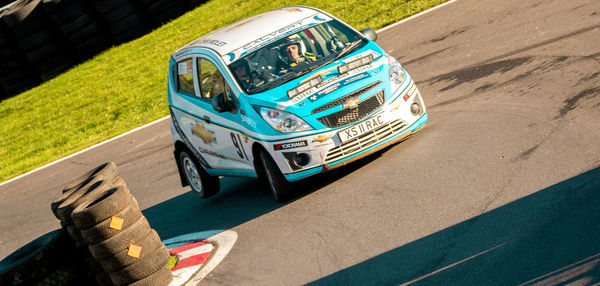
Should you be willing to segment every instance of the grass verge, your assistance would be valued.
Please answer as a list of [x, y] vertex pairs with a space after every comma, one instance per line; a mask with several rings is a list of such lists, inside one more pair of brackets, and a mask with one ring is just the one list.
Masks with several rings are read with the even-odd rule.
[[[294, 1], [282, 0], [267, 1], [253, 0], [212, 0], [137, 40], [115, 47], [76, 67], [50, 81], [23, 93], [0, 102], [0, 182], [11, 178], [144, 124], [168, 115], [166, 96], [167, 67], [170, 54], [182, 46], [201, 36], [221, 27], [247, 17], [276, 8], [298, 4]], [[353, 0], [342, 2], [332, 1], [328, 3], [318, 0], [308, 0], [302, 4], [323, 9], [358, 29], [369, 27], [377, 29], [447, 1], [443, 0], [403, 0], [397, 1], [381, 0], [361, 1]]]

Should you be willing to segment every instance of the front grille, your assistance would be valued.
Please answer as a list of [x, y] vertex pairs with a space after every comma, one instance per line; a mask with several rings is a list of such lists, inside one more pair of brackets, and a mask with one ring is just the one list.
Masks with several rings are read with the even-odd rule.
[[313, 110], [311, 114], [314, 114], [334, 107], [345, 103], [348, 99], [356, 97], [360, 97], [363, 94], [367, 92], [381, 83], [380, 81], [376, 81], [360, 89], [349, 94], [338, 99], [328, 103]]
[[347, 108], [337, 112], [317, 119], [324, 125], [330, 128], [334, 128], [355, 122], [364, 118], [370, 115], [382, 106], [385, 100], [384, 94], [384, 90], [382, 89], [370, 97], [359, 103], [355, 107]]
[[351, 141], [346, 142], [339, 146], [332, 148], [327, 154], [325, 158], [325, 163], [328, 164], [337, 160], [353, 155], [374, 145], [390, 138], [406, 128], [407, 126], [405, 122], [400, 119], [389, 122], [388, 124], [359, 136]]

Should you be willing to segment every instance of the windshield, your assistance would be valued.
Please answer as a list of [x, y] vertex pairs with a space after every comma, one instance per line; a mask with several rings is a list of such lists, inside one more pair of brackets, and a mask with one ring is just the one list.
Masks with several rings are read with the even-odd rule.
[[273, 88], [327, 64], [363, 46], [366, 42], [361, 36], [340, 22], [333, 20], [309, 28], [284, 38], [257, 50], [230, 64], [229, 68], [243, 90], [248, 94], [254, 94]]

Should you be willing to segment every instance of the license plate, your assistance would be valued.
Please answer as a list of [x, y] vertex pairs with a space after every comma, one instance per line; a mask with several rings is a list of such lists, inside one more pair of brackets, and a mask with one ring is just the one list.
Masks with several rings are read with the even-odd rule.
[[364, 121], [359, 124], [349, 127], [337, 133], [342, 143], [346, 142], [381, 126], [387, 122], [384, 119], [383, 115], [377, 115]]

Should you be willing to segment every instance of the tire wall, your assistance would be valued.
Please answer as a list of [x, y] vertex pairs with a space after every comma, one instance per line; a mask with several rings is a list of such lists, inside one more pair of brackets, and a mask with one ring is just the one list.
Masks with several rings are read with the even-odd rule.
[[109, 47], [131, 41], [148, 33], [153, 29], [177, 17], [208, 0], [93, 0], [89, 1], [71, 0], [26, 0], [10, 1], [0, 0], [0, 100], [27, 90], [64, 72], [75, 65], [93, 57]]

